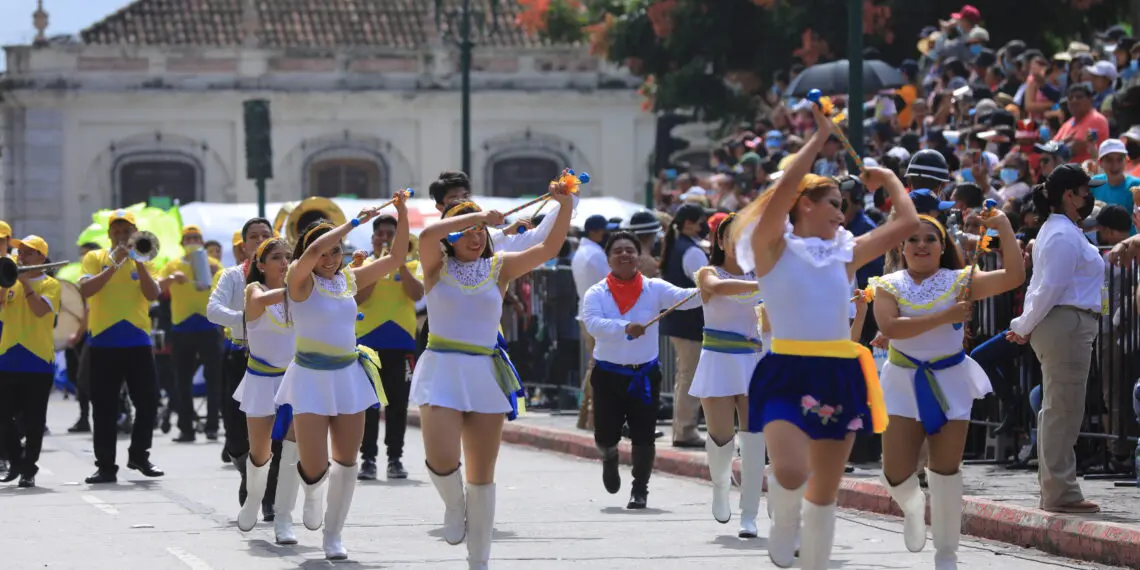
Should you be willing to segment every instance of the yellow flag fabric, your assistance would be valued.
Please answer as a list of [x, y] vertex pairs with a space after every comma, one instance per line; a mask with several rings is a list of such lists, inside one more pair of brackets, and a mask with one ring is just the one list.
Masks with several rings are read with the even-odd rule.
[[[138, 203], [124, 209], [135, 215], [137, 229], [154, 233], [160, 243], [160, 251], [154, 262], [154, 266], [161, 267], [170, 261], [182, 257], [184, 252], [180, 245], [181, 237], [182, 221], [178, 205], [176, 205], [167, 210], [147, 206], [143, 203]], [[107, 234], [109, 218], [115, 210], [107, 209], [95, 212], [92, 216], [93, 223], [79, 235], [76, 245], [93, 242], [105, 249], [111, 245]]]

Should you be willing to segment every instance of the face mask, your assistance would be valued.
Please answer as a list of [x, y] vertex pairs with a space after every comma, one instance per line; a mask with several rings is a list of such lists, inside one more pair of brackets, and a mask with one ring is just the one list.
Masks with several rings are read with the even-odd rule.
[[1006, 185], [1010, 185], [1017, 181], [1019, 174], [1019, 170], [1012, 168], [1002, 168], [1000, 172], [999, 176], [1002, 182]]
[[963, 169], [958, 172], [963, 181], [969, 183], [974, 183], [975, 181], [972, 170], [968, 169]]
[[977, 56], [982, 52], [983, 46], [977, 44], [973, 44], [969, 46], [969, 53], [973, 56]]
[[1085, 200], [1082, 206], [1078, 210], [1078, 215], [1081, 220], [1083, 220], [1092, 214], [1095, 204], [1095, 200], [1091, 193], [1085, 196]]

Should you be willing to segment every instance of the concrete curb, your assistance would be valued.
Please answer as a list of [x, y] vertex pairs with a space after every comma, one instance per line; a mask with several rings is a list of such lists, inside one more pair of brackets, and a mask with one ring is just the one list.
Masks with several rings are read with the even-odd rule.
[[[974, 497], [964, 497], [963, 532], [973, 536], [1037, 550], [1073, 559], [1140, 569], [1140, 530], [1108, 522], [1082, 519], [1076, 516], [1054, 514], [1037, 509], [1005, 504]], [[562, 453], [585, 459], [601, 459], [591, 436], [584, 433], [512, 422], [504, 426], [502, 440], [507, 443]], [[876, 482], [847, 478], [841, 487], [838, 502], [840, 507], [901, 517], [901, 512], [891, 500], [885, 488]], [[682, 452], [659, 446], [656, 454], [655, 471], [673, 475], [709, 480], [709, 471], [703, 454]], [[417, 409], [408, 412], [408, 425], [417, 427], [421, 424]], [[619, 447], [623, 463], [629, 463], [629, 443], [624, 440]], [[735, 462], [734, 472], [739, 478], [739, 462]]]

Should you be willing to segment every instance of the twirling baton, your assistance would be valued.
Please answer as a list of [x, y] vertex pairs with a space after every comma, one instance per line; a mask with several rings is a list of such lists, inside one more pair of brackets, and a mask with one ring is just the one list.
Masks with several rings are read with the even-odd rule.
[[[864, 169], [862, 158], [858, 155], [846, 136], [840, 128], [831, 121], [829, 121], [834, 127], [832, 131], [837, 136], [847, 152], [853, 159], [858, 170], [863, 171]], [[822, 92], [816, 88], [808, 92], [806, 98], [818, 107], [830, 118], [830, 104], [825, 106], [822, 101]]]
[[[573, 170], [568, 169], [555, 181], [566, 183], [570, 188], [570, 193], [578, 193], [580, 184], [586, 184], [590, 182], [590, 175], [585, 172], [576, 174]], [[504, 218], [536, 204], [550, 199], [552, 196], [549, 192], [522, 205], [512, 209], [503, 214]], [[453, 244], [457, 242], [465, 232], [481, 226], [477, 224], [464, 229], [460, 231], [450, 233], [447, 237], [448, 241]]]
[[[647, 328], [651, 326], [675, 310], [695, 297], [700, 293], [699, 289], [688, 296], [660, 313], [645, 324], [644, 327]], [[627, 335], [627, 341], [633, 340], [632, 335]]]
[[[972, 294], [972, 283], [977, 267], [977, 259], [980, 253], [988, 251], [988, 243], [991, 237], [984, 233], [969, 258], [970, 271], [960, 292], [958, 298], [959, 301], [968, 300]], [[988, 199], [984, 203], [984, 208], [981, 214], [982, 218], [987, 218], [993, 215], [997, 204], [996, 200]], [[953, 323], [954, 330], [960, 330], [964, 323]]]

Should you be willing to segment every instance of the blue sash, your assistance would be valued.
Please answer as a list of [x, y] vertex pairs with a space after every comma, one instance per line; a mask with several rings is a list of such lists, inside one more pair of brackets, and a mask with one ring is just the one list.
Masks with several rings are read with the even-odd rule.
[[921, 361], [890, 347], [888, 361], [895, 366], [914, 370], [914, 386], [917, 406], [921, 422], [927, 434], [937, 434], [948, 421], [947, 413], [949, 406], [934, 373], [957, 365], [965, 361], [966, 355], [964, 350], [957, 353], [936, 358], [929, 361]]
[[639, 397], [644, 404], [652, 404], [652, 390], [649, 375], [659, 367], [659, 360], [655, 358], [636, 370], [620, 365], [596, 359], [595, 367], [604, 371], [631, 378], [628, 391]]

